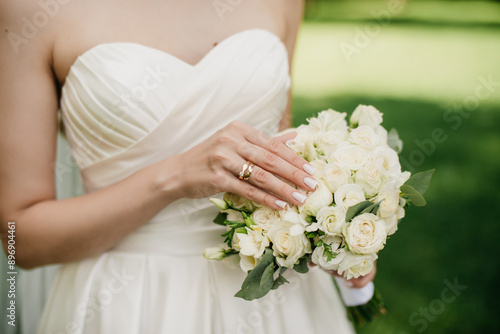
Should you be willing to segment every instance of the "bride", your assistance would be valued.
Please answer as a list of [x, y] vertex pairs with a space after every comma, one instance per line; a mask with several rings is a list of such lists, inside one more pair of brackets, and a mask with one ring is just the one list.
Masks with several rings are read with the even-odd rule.
[[[234, 297], [246, 275], [240, 269], [203, 259], [203, 248], [220, 243], [221, 228], [211, 222], [217, 211], [206, 198], [222, 192], [231, 192], [278, 210], [289, 204], [301, 204], [306, 198], [289, 183], [307, 190], [315, 189], [312, 166], [283, 145], [294, 133], [272, 138], [278, 131], [290, 127], [290, 65], [303, 7], [300, 0], [140, 1], [50, 0], [1, 2], [0, 77], [0, 156], [0, 209], [2, 244], [6, 248], [7, 221], [16, 222], [16, 263], [23, 269], [62, 263], [41, 319], [38, 333], [349, 333], [353, 331], [329, 274], [314, 267], [308, 275], [289, 275], [290, 284], [257, 301], [249, 302]], [[54, 168], [59, 109], [65, 134], [82, 177], [85, 195], [55, 201]], [[256, 165], [247, 181], [237, 178], [247, 160]], [[373, 279], [374, 273], [351, 281], [353, 287], [362, 287]]]

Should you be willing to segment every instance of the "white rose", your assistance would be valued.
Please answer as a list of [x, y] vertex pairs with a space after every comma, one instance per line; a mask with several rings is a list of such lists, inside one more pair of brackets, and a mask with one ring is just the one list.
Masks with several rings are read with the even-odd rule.
[[345, 141], [347, 135], [347, 131], [330, 130], [326, 132], [320, 132], [317, 137], [315, 143], [317, 148], [324, 156], [329, 157], [336, 147]]
[[373, 267], [373, 263], [377, 258], [377, 254], [362, 255], [358, 255], [348, 251], [345, 251], [342, 255], [342, 259], [337, 270], [339, 274], [344, 276], [346, 279], [357, 278], [366, 275], [372, 271]]
[[256, 225], [252, 225], [253, 230], [246, 228], [248, 234], [240, 233], [236, 233], [239, 240], [238, 245], [240, 248], [240, 254], [248, 256], [253, 256], [259, 259], [263, 254], [266, 247], [269, 246], [269, 240], [260, 227]]
[[354, 205], [366, 200], [363, 189], [359, 185], [353, 184], [347, 184], [340, 187], [337, 191], [334, 196], [336, 205], [344, 208], [347, 213], [348, 208]]
[[326, 165], [325, 161], [317, 159], [316, 160], [310, 161], [309, 164], [316, 168], [312, 175], [313, 178], [318, 179], [322, 177], [323, 173], [323, 169], [324, 169]]
[[297, 224], [307, 225], [310, 224], [306, 222], [304, 218], [299, 212], [297, 207], [295, 206], [291, 206], [284, 209], [285, 210], [280, 210], [278, 213], [281, 219], [284, 220]]
[[377, 167], [379, 170], [384, 171], [384, 174], [391, 175], [397, 175], [401, 174], [401, 168], [398, 156], [396, 152], [387, 146], [379, 146], [374, 149], [371, 153], [371, 158], [373, 165]]
[[350, 123], [352, 127], [358, 126], [367, 125], [373, 128], [375, 128], [382, 123], [382, 113], [372, 106], [359, 105], [354, 111], [350, 119]]
[[379, 137], [373, 128], [367, 125], [363, 125], [358, 127], [354, 129], [349, 133], [348, 140], [353, 143], [358, 145], [368, 150], [374, 149], [380, 142]]
[[301, 257], [307, 253], [311, 253], [311, 246], [307, 237], [303, 234], [292, 236], [289, 230], [296, 224], [286, 221], [279, 221], [272, 225], [272, 226], [268, 233], [269, 238], [273, 244], [273, 253], [279, 265], [285, 267], [292, 268]]
[[339, 265], [343, 258], [343, 252], [339, 252], [338, 249], [343, 239], [339, 237], [335, 237], [333, 238], [329, 238], [328, 243], [331, 247], [333, 252], [338, 252], [338, 255], [333, 258], [329, 261], [324, 255], [324, 246], [316, 247], [311, 257], [311, 261], [323, 269], [328, 270], [338, 270]]
[[257, 206], [254, 202], [236, 194], [232, 193], [226, 192], [222, 198], [226, 201], [231, 201], [234, 207], [238, 209], [244, 208], [251, 211], [255, 210]]
[[401, 173], [395, 177], [395, 187], [399, 188], [410, 178], [411, 174], [410, 172], [406, 171], [402, 173]]
[[304, 157], [306, 153], [306, 144], [310, 146], [312, 144], [313, 145], [315, 141], [318, 134], [318, 130], [312, 128], [306, 125], [301, 125], [296, 129], [296, 133], [297, 133], [296, 137], [286, 142], [286, 145], [296, 152], [298, 154], [303, 157]]
[[345, 226], [344, 230], [345, 240], [351, 252], [358, 254], [372, 254], [377, 252], [383, 248], [385, 244], [387, 235], [386, 230], [385, 222], [379, 219], [379, 217], [373, 214], [365, 213], [355, 217], [352, 221]]
[[277, 210], [272, 209], [267, 207], [261, 207], [256, 210], [252, 213], [251, 217], [256, 224], [261, 227], [264, 231], [268, 231], [271, 226], [274, 222], [280, 218], [280, 212]]
[[395, 214], [400, 202], [400, 190], [395, 185], [395, 181], [384, 184], [376, 197], [374, 202], [381, 202], [378, 210], [378, 214], [382, 219], [389, 216]]
[[377, 194], [383, 182], [383, 179], [379, 169], [373, 166], [367, 165], [356, 172], [354, 177], [355, 183], [360, 186], [363, 190], [365, 194], [366, 198], [371, 198]]
[[400, 202], [398, 208], [396, 209], [396, 213], [387, 217], [383, 218], [384, 222], [385, 222], [387, 234], [388, 236], [393, 234], [397, 231], [400, 220], [405, 217], [405, 211], [403, 207], [405, 204], [405, 200], [402, 198], [400, 198]]
[[398, 225], [398, 220], [396, 214], [393, 214], [393, 215], [383, 218], [384, 224], [385, 222], [386, 232], [388, 236], [389, 236], [393, 234], [397, 231]]
[[321, 178], [330, 191], [330, 192], [335, 193], [339, 187], [345, 184], [349, 183], [350, 177], [350, 170], [347, 170], [336, 163], [330, 163], [326, 164], [322, 170]]
[[333, 202], [333, 196], [327, 186], [320, 181], [317, 186], [316, 190], [309, 192], [306, 199], [304, 203], [298, 207], [300, 213], [304, 216], [316, 216], [317, 212], [322, 208], [329, 205]]
[[[386, 129], [382, 126], [377, 126], [379, 127], [375, 128], [375, 132], [379, 138], [379, 143], [383, 145], [387, 145], [388, 143], [388, 133]], [[402, 142], [401, 143], [402, 145]]]
[[396, 210], [396, 214], [398, 219], [401, 219], [405, 217], [405, 211], [404, 207], [406, 203], [405, 199], [401, 198], [400, 197], [400, 201], [398, 209]]
[[241, 268], [245, 273], [249, 271], [250, 270], [252, 270], [260, 263], [261, 259], [262, 258], [256, 258], [252, 256], [246, 256], [240, 253], [239, 255], [240, 257], [240, 266]]
[[303, 234], [305, 230], [305, 227], [310, 225], [310, 223], [306, 221], [304, 217], [300, 214], [296, 206], [293, 206], [286, 209], [280, 211], [279, 213], [283, 221], [284, 220], [290, 222], [295, 225], [290, 228], [290, 232], [292, 236], [297, 236], [295, 235]]
[[325, 132], [331, 130], [343, 130], [347, 128], [347, 123], [345, 119], [347, 115], [346, 113], [342, 113], [329, 109], [320, 112], [316, 118], [310, 118], [309, 121], [310, 126], [316, 130]]
[[331, 158], [340, 165], [345, 168], [353, 170], [357, 170], [365, 165], [368, 160], [369, 156], [367, 151], [357, 145], [349, 144], [343, 144], [336, 148], [332, 153]]
[[346, 212], [342, 206], [330, 206], [322, 208], [318, 211], [317, 216], [317, 221], [320, 226], [319, 228], [328, 235], [340, 235], [345, 224], [345, 220]]
[[206, 259], [211, 260], [221, 260], [225, 258], [226, 256], [225, 250], [223, 248], [219, 247], [209, 247], [211, 248], [206, 248], [203, 253], [203, 255]]

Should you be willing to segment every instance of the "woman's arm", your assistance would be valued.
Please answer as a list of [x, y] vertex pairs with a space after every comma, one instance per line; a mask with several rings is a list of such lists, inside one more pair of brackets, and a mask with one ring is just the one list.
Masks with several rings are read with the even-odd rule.
[[[305, 171], [307, 162], [290, 151], [280, 140], [272, 139], [245, 124], [234, 122], [219, 131], [203, 143], [180, 155], [168, 158], [148, 167], [113, 185], [90, 194], [63, 200], [55, 200], [54, 167], [56, 148], [58, 97], [52, 62], [52, 38], [50, 25], [16, 49], [12, 45], [12, 33], [21, 34], [21, 18], [37, 10], [37, 2], [6, 1], [0, 5], [0, 155], [0, 232], [4, 249], [9, 221], [16, 221], [16, 261], [19, 266], [29, 268], [54, 263], [73, 261], [96, 255], [113, 247], [128, 234], [152, 218], [165, 206], [180, 198], [206, 197], [218, 192], [229, 191], [276, 209], [282, 208], [285, 202], [300, 204], [300, 197], [294, 188], [273, 175], [278, 175], [305, 189], [312, 189], [305, 183], [309, 176]], [[245, 160], [252, 160], [256, 166], [248, 183], [240, 180], [236, 177]]]
[[[97, 254], [110, 248], [126, 235], [152, 217], [163, 207], [175, 199], [172, 195], [159, 187], [158, 172], [159, 166], [152, 166], [115, 185], [92, 194], [60, 201], [55, 201], [54, 174], [54, 165], [56, 150], [58, 98], [56, 85], [52, 69], [50, 33], [41, 32], [29, 40], [21, 32], [21, 18], [36, 9], [10, 1], [2, 5], [0, 49], [0, 164], [0, 228], [4, 248], [8, 221], [16, 221], [16, 263], [27, 268], [51, 263], [74, 260]], [[166, 161], [163, 168], [174, 170]], [[25, 39], [26, 43], [17, 44], [13, 41]]]

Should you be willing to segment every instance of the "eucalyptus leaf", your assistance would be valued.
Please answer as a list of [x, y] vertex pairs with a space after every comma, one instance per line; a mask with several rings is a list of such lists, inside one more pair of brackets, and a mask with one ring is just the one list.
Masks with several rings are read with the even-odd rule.
[[416, 189], [411, 186], [404, 184], [400, 189], [412, 203], [416, 206], [424, 206], [426, 205], [426, 201], [422, 194], [416, 190]]
[[261, 286], [261, 282], [265, 271], [270, 265], [274, 265], [274, 260], [273, 253], [271, 249], [267, 248], [262, 258], [260, 263], [252, 270], [250, 270], [242, 285], [241, 290], [236, 293], [235, 296], [249, 301], [251, 300], [260, 298], [264, 296], [269, 292], [273, 285], [273, 281], [271, 280], [271, 284], [267, 283], [263, 286]]
[[380, 202], [374, 203], [366, 208], [362, 211], [361, 210], [360, 214], [368, 213], [377, 214], [378, 209], [380, 205], [381, 201]]
[[276, 280], [275, 280], [271, 289], [275, 290], [276, 289], [280, 286], [286, 283], [290, 283], [289, 282], [284, 276], [281, 275], [288, 269], [285, 267], [280, 267], [278, 276]]
[[[434, 172], [435, 172], [435, 169], [431, 169], [426, 171], [417, 173], [412, 175], [404, 184], [405, 185], [410, 186], [415, 189], [415, 190], [421, 194], [425, 193], [426, 189], [427, 190]], [[401, 191], [403, 191], [402, 189], [401, 187]]]
[[346, 215], [346, 222], [350, 222], [353, 218], [374, 204], [369, 201], [364, 201], [348, 208]]
[[269, 290], [273, 285], [274, 263], [274, 262], [268, 265], [264, 271], [260, 281], [260, 288], [262, 289], [266, 289], [269, 285]]
[[309, 256], [304, 256], [298, 260], [300, 261], [294, 265], [293, 268], [296, 272], [301, 273], [306, 273], [309, 271], [308, 264], [309, 260]]

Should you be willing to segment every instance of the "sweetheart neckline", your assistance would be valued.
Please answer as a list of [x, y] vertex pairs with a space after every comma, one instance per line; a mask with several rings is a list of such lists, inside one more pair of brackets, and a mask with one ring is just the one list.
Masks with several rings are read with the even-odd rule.
[[68, 78], [78, 63], [89, 54], [105, 46], [123, 46], [127, 45], [148, 50], [162, 54], [167, 57], [171, 58], [189, 68], [194, 69], [201, 66], [211, 55], [223, 45], [226, 44], [235, 38], [252, 31], [264, 32], [269, 36], [274, 37], [286, 50], [286, 46], [279, 36], [269, 30], [261, 28], [249, 28], [234, 33], [223, 39], [207, 52], [199, 61], [194, 64], [191, 64], [184, 60], [170, 53], [154, 47], [148, 46], [147, 45], [135, 42], [111, 42], [99, 43], [91, 47], [80, 54], [70, 66], [67, 74], [64, 79], [64, 81], [61, 86], [61, 92], [68, 82]]

